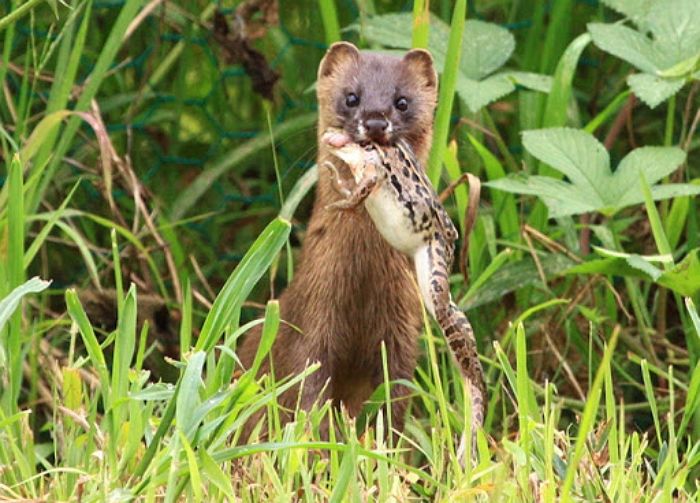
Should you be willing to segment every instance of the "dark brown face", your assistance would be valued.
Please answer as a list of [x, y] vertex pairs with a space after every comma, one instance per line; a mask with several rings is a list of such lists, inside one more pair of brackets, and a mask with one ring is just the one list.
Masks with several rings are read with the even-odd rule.
[[361, 53], [351, 44], [341, 43], [333, 45], [322, 62], [319, 71], [318, 92], [321, 111], [327, 122], [325, 126], [342, 128], [357, 142], [373, 141], [384, 144], [393, 143], [403, 139], [413, 146], [430, 136], [436, 99], [437, 79], [429, 52], [414, 49], [401, 58], [369, 53]]

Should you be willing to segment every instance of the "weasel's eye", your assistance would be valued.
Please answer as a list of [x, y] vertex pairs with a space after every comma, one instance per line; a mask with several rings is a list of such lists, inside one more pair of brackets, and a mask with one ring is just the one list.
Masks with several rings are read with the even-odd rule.
[[408, 108], [408, 100], [404, 97], [400, 97], [398, 98], [397, 98], [394, 104], [397, 109], [402, 112], [407, 110]]
[[358, 106], [360, 102], [360, 98], [354, 93], [349, 93], [346, 97], [346, 105], [349, 107], [356, 107]]

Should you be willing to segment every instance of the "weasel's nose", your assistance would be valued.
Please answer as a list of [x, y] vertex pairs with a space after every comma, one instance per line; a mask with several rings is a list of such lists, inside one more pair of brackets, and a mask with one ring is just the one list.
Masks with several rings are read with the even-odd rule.
[[370, 137], [380, 137], [384, 135], [387, 129], [389, 124], [387, 120], [383, 118], [371, 118], [364, 121], [364, 124]]

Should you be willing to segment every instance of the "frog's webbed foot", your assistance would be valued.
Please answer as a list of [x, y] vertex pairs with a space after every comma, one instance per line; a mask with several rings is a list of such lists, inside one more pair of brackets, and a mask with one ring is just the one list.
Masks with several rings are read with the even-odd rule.
[[326, 210], [350, 210], [355, 208], [361, 202], [356, 202], [354, 196], [354, 191], [349, 188], [349, 183], [341, 177], [336, 166], [331, 161], [324, 161], [323, 166], [329, 170], [331, 184], [332, 188], [343, 198], [326, 206]]
[[378, 177], [375, 171], [371, 173], [365, 173], [365, 176], [357, 184], [353, 191], [345, 198], [330, 204], [326, 206], [326, 209], [335, 209], [346, 210], [353, 209], [362, 204], [375, 188], [378, 182]]
[[330, 161], [325, 161], [323, 164], [324, 167], [329, 170], [330, 174], [331, 185], [334, 190], [345, 199], [351, 197], [352, 191], [349, 187], [347, 182], [341, 177], [336, 166]]

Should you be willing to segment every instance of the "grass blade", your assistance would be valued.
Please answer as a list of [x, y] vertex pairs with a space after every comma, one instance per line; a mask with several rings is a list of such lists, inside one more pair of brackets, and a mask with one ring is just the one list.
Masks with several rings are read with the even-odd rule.
[[111, 392], [110, 377], [103, 351], [96, 337], [92, 326], [80, 302], [75, 290], [70, 289], [65, 292], [65, 297], [68, 314], [76, 325], [77, 325], [87, 352], [90, 359], [98, 375], [101, 387], [102, 400], [106, 411], [111, 407]]
[[195, 347], [198, 350], [210, 351], [225, 328], [233, 321], [232, 317], [236, 310], [234, 306], [239, 306], [247, 297], [249, 293], [260, 278], [269, 268], [281, 248], [285, 244], [291, 228], [291, 223], [281, 218], [277, 218], [267, 226], [250, 248], [243, 259], [233, 272], [217, 297], [211, 310], [206, 318]]
[[319, 8], [324, 28], [326, 44], [329, 46], [333, 43], [341, 40], [340, 29], [337, 12], [335, 4], [335, 0], [319, 0]]
[[464, 29], [466, 13], [466, 0], [456, 0], [453, 12], [446, 59], [450, 64], [445, 66], [439, 88], [438, 102], [434, 125], [433, 145], [428, 160], [427, 173], [434, 187], [438, 187], [444, 155], [450, 128], [450, 121], [453, 105], [462, 47], [462, 40]]
[[567, 466], [565, 478], [561, 491], [562, 501], [566, 503], [572, 501], [571, 490], [574, 482], [574, 478], [585, 449], [586, 441], [588, 435], [592, 430], [602, 392], [603, 380], [611, 361], [620, 331], [620, 326], [615, 326], [609, 341], [605, 348], [603, 358], [597, 370], [589, 391], [580, 423], [576, 441], [571, 458]]
[[[11, 289], [18, 287], [24, 283], [25, 273], [23, 261], [24, 253], [25, 212], [24, 189], [22, 166], [19, 155], [15, 154], [10, 162], [8, 182], [9, 188], [9, 195], [7, 219], [8, 273], [8, 282]], [[9, 388], [5, 396], [8, 414], [15, 407], [21, 386], [22, 374], [22, 325], [22, 312], [15, 310], [10, 320], [9, 332], [7, 336], [5, 348], [8, 366]]]
[[427, 49], [428, 45], [430, 22], [430, 0], [414, 0], [413, 7], [412, 45], [413, 48], [420, 48]]

